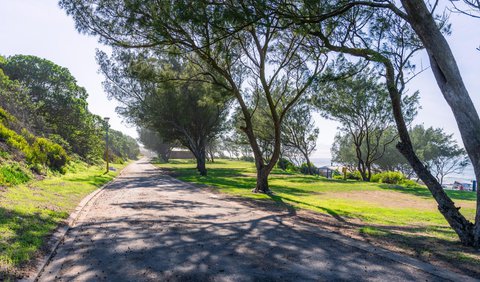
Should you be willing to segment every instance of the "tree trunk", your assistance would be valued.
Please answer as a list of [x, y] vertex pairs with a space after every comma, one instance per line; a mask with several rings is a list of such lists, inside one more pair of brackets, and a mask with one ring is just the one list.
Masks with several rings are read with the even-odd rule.
[[267, 167], [268, 166], [263, 166], [263, 167], [259, 169], [257, 167], [257, 177], [256, 186], [254, 190], [252, 191], [255, 193], [263, 193], [267, 194], [271, 193], [268, 183], [268, 177], [270, 172]]
[[438, 209], [458, 236], [463, 244], [471, 246], [474, 242], [473, 237], [473, 225], [459, 212], [459, 208], [455, 207], [454, 203], [445, 192], [440, 184], [420, 160], [417, 156], [413, 148], [405, 121], [403, 117], [401, 106], [401, 98], [396, 87], [394, 76], [394, 68], [390, 62], [384, 62], [386, 70], [387, 87], [391, 98], [393, 113], [400, 139], [400, 141], [397, 145], [398, 149], [410, 164], [418, 176], [425, 184], [428, 188], [438, 204]]
[[199, 156], [196, 157], [197, 165], [197, 170], [199, 171], [200, 175], [205, 176], [207, 175], [206, 162], [206, 158], [204, 153], [202, 158], [201, 154], [202, 155], [200, 152]]
[[308, 170], [308, 174], [311, 175], [313, 174], [313, 171], [311, 163], [309, 159], [308, 154], [304, 154], [305, 159], [307, 163]]
[[[480, 179], [480, 119], [467, 90], [465, 86], [455, 59], [449, 45], [440, 31], [432, 15], [423, 1], [417, 0], [401, 0], [402, 4], [409, 17], [408, 21], [419, 37], [428, 52], [432, 70], [435, 76], [438, 85], [445, 99], [451, 108], [458, 126], [466, 150], [472, 162], [474, 168], [476, 179]], [[473, 237], [473, 246], [480, 247], [480, 191], [477, 190], [477, 202], [474, 231], [472, 235]]]

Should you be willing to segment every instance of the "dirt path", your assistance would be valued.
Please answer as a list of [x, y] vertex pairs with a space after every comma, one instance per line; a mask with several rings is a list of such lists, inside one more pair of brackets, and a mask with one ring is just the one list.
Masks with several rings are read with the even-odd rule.
[[403, 264], [380, 255], [354, 247], [350, 241], [318, 234], [304, 226], [291, 224], [288, 213], [258, 211], [239, 202], [230, 201], [213, 193], [207, 192], [158, 173], [145, 159], [129, 166], [123, 175], [89, 204], [41, 276], [39, 281], [52, 281], [56, 279], [63, 281], [193, 281], [313, 281], [334, 280], [403, 281], [407, 280], [424, 281], [439, 281], [444, 279], [407, 264]]

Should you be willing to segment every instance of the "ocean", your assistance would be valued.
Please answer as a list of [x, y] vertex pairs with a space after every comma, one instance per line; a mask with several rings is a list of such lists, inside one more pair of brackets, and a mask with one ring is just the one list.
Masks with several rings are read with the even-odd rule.
[[[469, 165], [468, 165], [461, 174], [451, 174], [444, 178], [444, 184], [448, 185], [449, 184], [453, 184], [455, 181], [463, 183], [471, 183], [475, 178], [474, 169], [473, 171], [473, 166]], [[325, 166], [330, 166], [331, 164], [331, 159], [329, 158], [323, 158], [313, 157], [315, 158], [311, 158], [312, 163], [314, 163], [314, 165], [318, 167]]]

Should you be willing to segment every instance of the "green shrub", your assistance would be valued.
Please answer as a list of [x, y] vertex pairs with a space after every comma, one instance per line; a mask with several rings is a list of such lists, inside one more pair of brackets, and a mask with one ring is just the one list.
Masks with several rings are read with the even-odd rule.
[[344, 176], [340, 174], [334, 174], [333, 177], [333, 179], [338, 180], [343, 180], [344, 178]]
[[[350, 180], [362, 180], [362, 177], [360, 172], [358, 171], [355, 171], [351, 172], [347, 172], [346, 178]], [[343, 178], [343, 175], [342, 176]]]
[[383, 172], [372, 175], [371, 180], [373, 182], [385, 183], [390, 184], [401, 184], [407, 180], [407, 179], [401, 172], [391, 171], [387, 171]]
[[[306, 163], [302, 163], [302, 165], [300, 167], [300, 172], [304, 174], [309, 174], [308, 168], [308, 164]], [[315, 168], [316, 168], [314, 164], [312, 163], [310, 163], [310, 164], [312, 171], [312, 173]]]
[[295, 170], [295, 165], [287, 159], [285, 158], [280, 158], [277, 162], [277, 167], [282, 170]]
[[33, 143], [32, 148], [31, 162], [41, 164], [46, 166], [55, 171], [64, 172], [64, 168], [67, 163], [68, 159], [67, 155], [64, 149], [59, 145], [47, 139], [43, 138], [36, 138], [35, 142]]
[[1, 166], [0, 167], [0, 185], [16, 185], [24, 183], [30, 180], [32, 177], [31, 173], [27, 170], [22, 167], [17, 163], [13, 163], [11, 164], [5, 164]]
[[243, 156], [239, 158], [241, 159], [240, 160], [248, 162], [253, 162], [255, 161], [253, 156]]

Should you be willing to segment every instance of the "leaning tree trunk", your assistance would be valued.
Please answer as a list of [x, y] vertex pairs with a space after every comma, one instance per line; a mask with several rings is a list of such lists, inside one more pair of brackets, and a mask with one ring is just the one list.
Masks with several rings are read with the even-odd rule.
[[457, 234], [464, 245], [472, 246], [474, 242], [473, 233], [473, 224], [464, 217], [454, 203], [445, 192], [440, 184], [436, 179], [420, 160], [417, 156], [414, 150], [403, 115], [400, 94], [396, 87], [394, 77], [394, 69], [391, 63], [385, 61], [387, 85], [392, 104], [393, 113], [399, 135], [400, 141], [397, 145], [398, 150], [407, 160], [418, 176], [425, 184], [428, 188], [436, 201], [438, 205], [439, 210], [452, 228]]
[[[408, 21], [419, 37], [428, 52], [432, 70], [436, 79], [438, 85], [445, 99], [451, 108], [458, 126], [465, 148], [472, 162], [474, 168], [476, 179], [480, 179], [480, 119], [463, 81], [455, 59], [448, 43], [442, 34], [432, 15], [423, 1], [419, 0], [401, 0], [402, 4], [408, 15]], [[475, 223], [473, 234], [473, 246], [480, 247], [480, 192], [477, 188], [477, 201]]]

